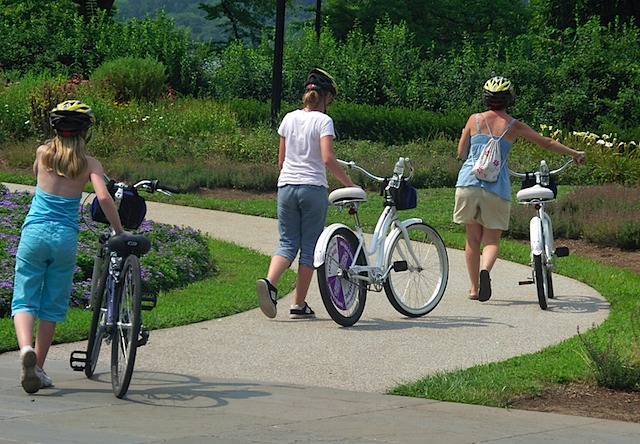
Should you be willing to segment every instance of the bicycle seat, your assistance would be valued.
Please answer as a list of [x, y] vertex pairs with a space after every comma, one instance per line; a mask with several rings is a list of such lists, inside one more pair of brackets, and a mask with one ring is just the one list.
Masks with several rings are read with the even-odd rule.
[[149, 251], [151, 244], [149, 239], [145, 235], [127, 234], [113, 235], [107, 242], [107, 245], [110, 250], [116, 252], [118, 255], [123, 256], [127, 254], [133, 254], [137, 256], [143, 255]]
[[345, 188], [340, 188], [333, 191], [329, 194], [329, 202], [334, 205], [342, 205], [350, 203], [358, 203], [367, 201], [366, 192], [362, 188], [358, 187], [343, 187]]
[[548, 188], [543, 187], [538, 184], [518, 191], [516, 196], [518, 201], [522, 202], [541, 201], [551, 201], [555, 199], [554, 194], [552, 190]]

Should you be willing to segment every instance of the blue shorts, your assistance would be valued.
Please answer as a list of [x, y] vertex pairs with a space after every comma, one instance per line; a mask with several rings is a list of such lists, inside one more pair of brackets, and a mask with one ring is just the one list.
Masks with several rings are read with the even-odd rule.
[[62, 224], [54, 222], [46, 222], [29, 225], [23, 228], [16, 256], [16, 261], [12, 310], [12, 316], [19, 312], [26, 312], [41, 320], [56, 322], [61, 322], [65, 320], [71, 294], [73, 275], [76, 263], [76, 258], [78, 231]]
[[278, 224], [280, 240], [280, 245], [274, 254], [284, 257], [292, 262], [300, 250], [299, 264], [313, 268], [313, 258], [316, 242], [323, 230], [329, 203], [326, 188], [321, 186], [307, 185], [285, 185], [278, 188]]

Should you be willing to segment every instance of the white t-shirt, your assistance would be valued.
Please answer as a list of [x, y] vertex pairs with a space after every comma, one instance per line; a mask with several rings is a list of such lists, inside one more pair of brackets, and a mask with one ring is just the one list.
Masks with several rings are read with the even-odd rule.
[[322, 159], [320, 144], [320, 137], [331, 136], [335, 139], [335, 133], [333, 121], [328, 115], [318, 111], [295, 110], [285, 115], [278, 130], [279, 135], [285, 138], [285, 157], [278, 181], [278, 187], [287, 184], [298, 185], [302, 184], [322, 186], [328, 188], [326, 173], [326, 168]]

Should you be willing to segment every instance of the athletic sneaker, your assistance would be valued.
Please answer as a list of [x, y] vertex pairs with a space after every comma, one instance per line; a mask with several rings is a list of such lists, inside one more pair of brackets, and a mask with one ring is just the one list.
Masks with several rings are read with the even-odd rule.
[[20, 353], [20, 357], [22, 369], [21, 374], [21, 384], [25, 392], [32, 394], [37, 392], [41, 387], [42, 383], [40, 377], [38, 377], [36, 369], [36, 362], [37, 358], [34, 350], [31, 346], [27, 346], [22, 348]]
[[305, 306], [292, 305], [290, 311], [290, 319], [302, 319], [315, 318], [315, 313], [309, 306], [305, 301]]
[[276, 304], [277, 306], [277, 289], [273, 286], [269, 280], [265, 278], [261, 278], [256, 281], [256, 290], [258, 294], [260, 308], [267, 317], [271, 318], [275, 318], [277, 311]]
[[36, 373], [39, 378], [40, 378], [41, 384], [40, 388], [48, 388], [53, 387], [53, 383], [51, 379], [44, 371], [44, 370], [36, 366]]

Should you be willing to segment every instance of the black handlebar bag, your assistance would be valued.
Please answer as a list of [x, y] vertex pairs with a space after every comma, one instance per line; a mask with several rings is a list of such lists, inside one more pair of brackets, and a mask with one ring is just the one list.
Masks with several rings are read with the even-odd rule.
[[[128, 188], [123, 190], [123, 196], [118, 211], [123, 227], [129, 229], [137, 229], [141, 224], [145, 218], [147, 209], [145, 200], [137, 192], [136, 188]], [[102, 209], [96, 196], [92, 202], [90, 210], [92, 218], [96, 222], [108, 224], [109, 222]], [[115, 185], [115, 181], [111, 180], [107, 185], [107, 189], [113, 198], [117, 190]]]
[[[404, 210], [416, 208], [417, 204], [417, 192], [416, 188], [408, 184], [407, 180], [401, 180], [399, 185], [397, 188], [392, 186], [388, 190], [395, 204], [397, 210]], [[389, 178], [382, 183], [381, 196], [384, 192], [389, 182]]]

